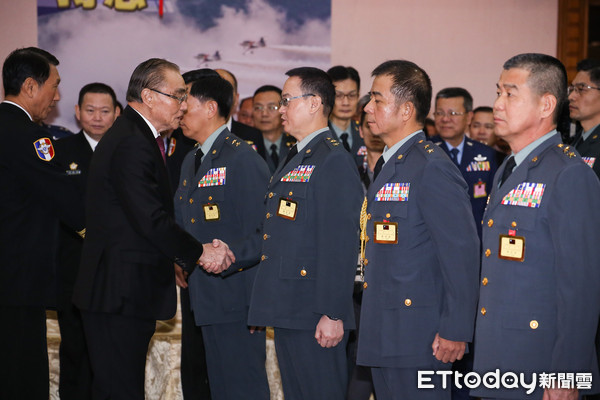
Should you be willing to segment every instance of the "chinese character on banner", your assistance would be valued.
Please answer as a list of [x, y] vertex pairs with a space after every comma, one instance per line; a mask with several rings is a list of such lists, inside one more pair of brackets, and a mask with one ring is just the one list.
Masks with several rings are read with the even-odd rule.
[[576, 386], [578, 390], [588, 390], [592, 388], [592, 374], [590, 373], [576, 373], [575, 378]]

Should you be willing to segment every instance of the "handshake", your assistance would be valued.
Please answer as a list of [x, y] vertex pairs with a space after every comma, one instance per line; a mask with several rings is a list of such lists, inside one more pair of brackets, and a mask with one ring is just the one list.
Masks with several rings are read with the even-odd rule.
[[[199, 265], [206, 271], [210, 273], [218, 274], [228, 269], [231, 264], [235, 262], [235, 256], [226, 243], [218, 239], [213, 239], [212, 243], [207, 243], [203, 244], [203, 252], [197, 263]], [[174, 264], [177, 285], [183, 288], [187, 288], [187, 277], [188, 273], [182, 269], [179, 265]]]

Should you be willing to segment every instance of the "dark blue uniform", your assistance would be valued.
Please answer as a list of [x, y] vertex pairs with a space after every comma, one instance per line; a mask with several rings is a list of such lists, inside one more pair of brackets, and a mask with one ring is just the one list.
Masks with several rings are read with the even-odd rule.
[[[177, 222], [201, 242], [207, 243], [216, 237], [228, 243], [240, 240], [255, 232], [263, 218], [264, 194], [268, 183], [269, 173], [265, 163], [255, 151], [242, 140], [225, 129], [216, 139], [196, 173], [195, 168], [195, 151], [188, 153], [182, 165], [180, 183], [175, 196], [175, 210]], [[191, 305], [196, 324], [201, 326], [204, 338], [211, 395], [213, 399], [269, 399], [269, 391], [265, 368], [265, 331], [250, 334], [247, 327], [248, 305], [256, 271], [255, 268], [237, 271], [234, 264], [225, 276], [208, 273], [197, 267], [188, 279]]]
[[[358, 124], [353, 120], [350, 123], [350, 128], [352, 140], [352, 145], [350, 149], [350, 153], [352, 156], [358, 168], [359, 167], [363, 167], [367, 150], [363, 138], [360, 136]], [[336, 139], [340, 142], [340, 145], [342, 145], [341, 139], [339, 139], [333, 127], [331, 122], [329, 122], [329, 126], [332, 137]]]

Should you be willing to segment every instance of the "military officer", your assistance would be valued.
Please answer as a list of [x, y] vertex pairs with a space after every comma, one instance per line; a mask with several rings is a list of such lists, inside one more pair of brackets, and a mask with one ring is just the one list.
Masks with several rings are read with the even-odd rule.
[[357, 169], [351, 156], [331, 134], [327, 127], [327, 118], [333, 106], [335, 93], [333, 85], [325, 72], [316, 68], [302, 67], [288, 71], [279, 111], [282, 115], [284, 130], [297, 139], [297, 143], [275, 172], [268, 188], [265, 217], [261, 234], [232, 247], [238, 261], [261, 255], [252, 295], [248, 320], [250, 325], [274, 327], [276, 348], [286, 400], [313, 399], [341, 400], [345, 398], [348, 375], [346, 364], [345, 347], [349, 330], [354, 327], [352, 296], [358, 245], [358, 221], [362, 191]]
[[461, 175], [441, 149], [426, 140], [422, 130], [431, 100], [431, 84], [427, 73], [411, 61], [397, 60], [383, 63], [375, 69], [370, 101], [365, 108], [368, 123], [374, 135], [381, 137], [386, 146], [374, 170], [374, 179], [369, 187], [361, 219], [362, 230], [361, 239], [367, 246], [363, 261], [365, 271], [357, 363], [371, 367], [377, 399], [450, 399], [450, 389], [437, 384], [434, 389], [418, 389], [417, 370], [448, 371], [455, 360], [461, 359], [473, 334], [477, 295], [479, 241], [471, 211], [466, 185]]
[[[524, 373], [527, 381], [535, 379], [534, 373], [590, 374], [591, 383], [596, 383], [599, 378], [594, 341], [600, 308], [600, 271], [598, 267], [600, 234], [597, 228], [600, 223], [600, 185], [595, 175], [571, 147], [562, 144], [556, 129], [557, 118], [567, 99], [566, 71], [558, 59], [542, 54], [519, 54], [505, 62], [498, 82], [494, 113], [497, 135], [509, 142], [512, 152], [499, 169], [493, 184], [489, 202], [484, 218], [482, 268], [479, 307], [476, 326], [474, 370], [481, 375], [490, 371]], [[531, 395], [522, 387], [509, 389], [500, 384], [497, 389], [482, 385], [471, 391], [472, 395], [488, 398], [577, 399], [579, 394], [574, 381], [568, 387], [557, 381], [538, 386]]]

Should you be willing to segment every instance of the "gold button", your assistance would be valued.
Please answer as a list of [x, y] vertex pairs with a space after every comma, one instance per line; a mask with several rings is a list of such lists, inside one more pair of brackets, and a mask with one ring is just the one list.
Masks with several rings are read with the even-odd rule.
[[485, 308], [486, 307], [482, 307], [480, 312], [481, 312], [482, 315], [486, 315], [487, 311]]
[[191, 222], [192, 224], [195, 223], [195, 219], [193, 218], [191, 218]]
[[189, 201], [190, 204], [193, 204], [193, 198], [190, 198]]
[[488, 278], [486, 277], [484, 277], [482, 281], [482, 283], [485, 287], [488, 283]]
[[305, 276], [307, 275], [307, 271], [304, 269], [303, 268], [300, 272], [301, 276]]
[[266, 217], [268, 220], [271, 216], [271, 214], [269, 213], [268, 214], [267, 212]]
[[491, 255], [491, 251], [490, 249], [486, 249], [485, 254], [486, 257], [489, 257]]
[[242, 272], [243, 270], [243, 268], [239, 268], [238, 271], [238, 272]]
[[533, 320], [531, 321], [530, 322], [530, 328], [535, 330], [536, 329], [537, 329], [539, 325], [538, 322], [539, 321]]
[[208, 200], [210, 201], [214, 198], [212, 196], [208, 196]]
[[365, 266], [368, 265], [368, 259], [365, 258], [363, 261], [363, 263]]
[[391, 216], [391, 214], [390, 213], [386, 213], [386, 218], [390, 218]]
[[293, 193], [291, 190], [289, 193], [289, 196], [292, 196], [293, 194]]
[[412, 303], [411, 299], [405, 299], [405, 303], [404, 301], [405, 306], [409, 307], [410, 305], [411, 307]]
[[273, 192], [270, 192], [268, 196], [270, 198], [272, 198], [274, 196]]
[[363, 284], [363, 288], [366, 289], [368, 286], [367, 282], [364, 282]]
[[399, 160], [401, 160], [403, 157], [403, 155], [401, 154], [396, 158]]
[[492, 227], [494, 222], [493, 219], [489, 219], [487, 223], [488, 227]]
[[179, 199], [182, 200], [182, 196], [180, 196]]
[[367, 219], [370, 220], [371, 220], [372, 216], [369, 212], [367, 215]]
[[516, 221], [512, 221], [511, 225], [513, 228], [517, 226], [517, 225]]
[[266, 234], [263, 235], [263, 240], [267, 240], [269, 236]]
[[183, 184], [183, 186], [186, 186], [187, 184], [187, 180], [184, 179]]
[[307, 149], [309, 150], [306, 150], [306, 154], [309, 154], [311, 151], [311, 149]]
[[214, 150], [213, 149], [212, 154], [216, 154], [216, 152], [218, 151]]
[[261, 261], [262, 261], [266, 260], [266, 256], [264, 255], [261, 256]]

